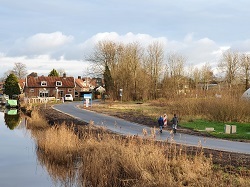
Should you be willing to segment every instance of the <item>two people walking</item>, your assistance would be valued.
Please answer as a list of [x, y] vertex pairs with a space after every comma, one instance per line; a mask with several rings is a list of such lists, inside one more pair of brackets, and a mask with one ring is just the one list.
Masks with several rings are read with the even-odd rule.
[[[164, 127], [168, 126], [167, 125], [167, 116], [165, 113], [164, 115], [159, 117], [158, 120], [158, 124], [160, 129], [160, 133], [162, 133], [163, 126]], [[179, 122], [178, 118], [176, 114], [174, 114], [174, 116], [171, 121], [172, 123], [172, 127], [173, 133], [176, 133], [177, 127], [177, 126]]]

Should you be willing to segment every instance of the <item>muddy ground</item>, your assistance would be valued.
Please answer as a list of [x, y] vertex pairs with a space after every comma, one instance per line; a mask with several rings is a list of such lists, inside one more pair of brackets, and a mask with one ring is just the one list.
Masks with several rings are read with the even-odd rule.
[[[244, 175], [250, 176], [250, 154], [243, 154], [220, 151], [191, 146], [185, 146], [185, 151], [189, 154], [194, 155], [202, 153], [208, 157], [212, 157], [212, 162], [218, 166], [223, 168], [226, 172], [237, 173]], [[62, 113], [55, 110], [51, 107], [47, 107], [46, 109], [42, 108], [40, 109], [42, 113], [51, 125], [56, 124], [63, 124], [61, 123], [80, 125], [88, 125], [88, 123], [78, 120], [68, 115]], [[145, 116], [139, 116], [141, 117], [136, 116], [132, 113], [119, 113], [115, 112], [111, 113], [105, 112], [106, 114], [111, 115], [131, 121], [139, 123], [144, 125], [151, 126], [155, 123], [149, 118]], [[203, 135], [207, 136], [207, 134], [203, 134], [186, 129], [180, 128], [182, 129], [178, 129], [179, 132], [198, 135]], [[95, 110], [95, 108], [91, 106], [91, 110]], [[177, 145], [178, 148], [182, 145]], [[170, 127], [167, 128], [170, 129]], [[183, 145], [182, 148], [183, 150]]]

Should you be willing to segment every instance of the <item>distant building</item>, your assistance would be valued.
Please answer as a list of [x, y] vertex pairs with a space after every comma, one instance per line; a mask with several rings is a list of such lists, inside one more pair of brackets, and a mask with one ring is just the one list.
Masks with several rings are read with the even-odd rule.
[[62, 97], [66, 94], [72, 94], [73, 97], [75, 97], [75, 81], [74, 77], [66, 77], [65, 73], [63, 77], [47, 76], [28, 76], [25, 80], [25, 84], [24, 89], [25, 97], [31, 98], [32, 97], [55, 97], [57, 98]]

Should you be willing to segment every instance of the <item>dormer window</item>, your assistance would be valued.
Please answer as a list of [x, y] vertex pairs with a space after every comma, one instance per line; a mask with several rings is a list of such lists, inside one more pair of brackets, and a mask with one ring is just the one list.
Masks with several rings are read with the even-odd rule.
[[62, 81], [56, 81], [56, 86], [62, 86]]
[[47, 81], [41, 81], [41, 86], [47, 86]]

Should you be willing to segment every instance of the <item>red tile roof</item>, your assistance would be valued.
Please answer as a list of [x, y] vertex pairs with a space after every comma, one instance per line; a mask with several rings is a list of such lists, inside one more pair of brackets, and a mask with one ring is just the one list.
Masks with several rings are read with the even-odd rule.
[[84, 86], [84, 81], [81, 79], [75, 79], [76, 84], [80, 87], [82, 88], [86, 86]]
[[[56, 81], [60, 81], [62, 82], [62, 86], [58, 86], [58, 87], [67, 88], [74, 88], [75, 86], [75, 84], [74, 77], [60, 77], [50, 76], [48, 77], [44, 76], [40, 76], [36, 77], [28, 76], [26, 81], [27, 85], [26, 86], [30, 88], [45, 87], [50, 87], [55, 88], [56, 86]], [[45, 81], [47, 82], [47, 86], [41, 86], [41, 82], [43, 81]]]

